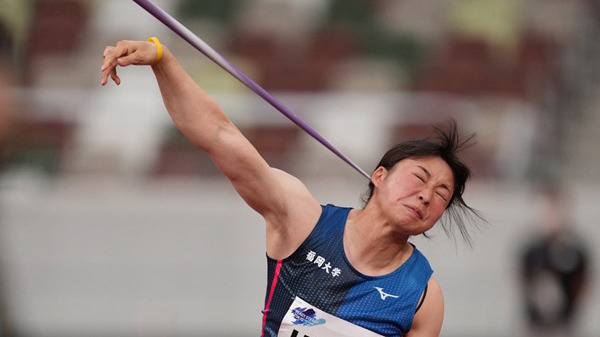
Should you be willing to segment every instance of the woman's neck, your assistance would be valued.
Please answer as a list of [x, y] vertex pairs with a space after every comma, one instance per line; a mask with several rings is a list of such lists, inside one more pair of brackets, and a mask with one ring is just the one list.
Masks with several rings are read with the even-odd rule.
[[352, 210], [349, 215], [346, 224], [344, 232], [344, 247], [347, 258], [353, 267], [363, 274], [371, 276], [378, 276], [387, 274], [399, 268], [412, 254], [413, 248], [408, 242], [408, 236], [398, 234], [395, 230], [393, 224], [386, 223], [381, 216], [374, 214], [368, 210]]

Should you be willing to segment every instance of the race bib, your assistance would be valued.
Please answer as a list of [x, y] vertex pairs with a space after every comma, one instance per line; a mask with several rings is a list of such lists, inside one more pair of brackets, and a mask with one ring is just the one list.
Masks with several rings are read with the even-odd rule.
[[279, 337], [384, 337], [371, 331], [329, 314], [304, 301], [297, 296], [288, 310], [281, 324], [278, 334]]

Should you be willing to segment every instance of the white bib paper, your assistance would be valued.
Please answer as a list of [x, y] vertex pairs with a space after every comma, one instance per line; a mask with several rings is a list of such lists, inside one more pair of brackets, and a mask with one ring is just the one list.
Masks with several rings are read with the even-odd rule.
[[297, 296], [288, 310], [281, 324], [278, 334], [279, 337], [384, 337], [371, 331], [329, 314], [304, 301]]

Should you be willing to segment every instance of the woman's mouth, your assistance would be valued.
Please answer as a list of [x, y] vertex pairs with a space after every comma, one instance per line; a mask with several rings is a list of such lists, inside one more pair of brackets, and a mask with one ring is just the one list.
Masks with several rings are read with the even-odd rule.
[[408, 205], [405, 205], [415, 216], [417, 218], [420, 220], [422, 220], [423, 216], [422, 212], [419, 208]]

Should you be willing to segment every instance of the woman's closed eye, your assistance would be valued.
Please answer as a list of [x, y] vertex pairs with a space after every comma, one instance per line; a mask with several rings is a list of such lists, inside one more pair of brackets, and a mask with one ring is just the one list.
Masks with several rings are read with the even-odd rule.
[[448, 201], [448, 199], [447, 195], [442, 192], [436, 192], [437, 195], [445, 201]]

